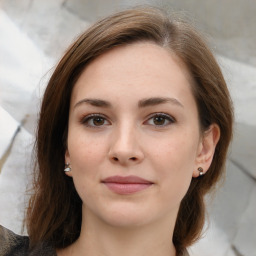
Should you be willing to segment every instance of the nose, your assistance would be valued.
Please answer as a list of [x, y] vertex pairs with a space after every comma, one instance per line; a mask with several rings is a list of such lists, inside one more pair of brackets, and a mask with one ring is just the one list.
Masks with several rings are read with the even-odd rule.
[[112, 142], [109, 152], [109, 158], [111, 162], [116, 163], [127, 166], [128, 165], [132, 165], [140, 163], [144, 158], [144, 155], [141, 147], [140, 146], [140, 139], [138, 135], [138, 133], [135, 128], [131, 127], [128, 126], [130, 125], [123, 125], [123, 127], [117, 128], [117, 130], [113, 133]]

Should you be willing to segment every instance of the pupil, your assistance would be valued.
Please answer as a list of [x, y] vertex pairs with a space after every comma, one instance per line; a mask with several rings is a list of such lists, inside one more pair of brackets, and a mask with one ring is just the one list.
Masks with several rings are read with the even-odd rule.
[[100, 117], [97, 117], [93, 119], [93, 121], [94, 125], [99, 126], [104, 124], [104, 119]]
[[163, 117], [158, 117], [160, 116], [154, 118], [154, 123], [157, 125], [163, 125], [165, 121], [165, 118]]

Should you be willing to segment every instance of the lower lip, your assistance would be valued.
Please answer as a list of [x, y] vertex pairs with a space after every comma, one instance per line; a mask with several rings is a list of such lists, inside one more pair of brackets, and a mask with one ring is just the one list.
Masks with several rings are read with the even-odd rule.
[[118, 194], [122, 194], [124, 195], [131, 194], [144, 190], [148, 188], [153, 184], [150, 183], [145, 183], [147, 184], [141, 183], [130, 183], [126, 184], [122, 183], [104, 183], [110, 190]]

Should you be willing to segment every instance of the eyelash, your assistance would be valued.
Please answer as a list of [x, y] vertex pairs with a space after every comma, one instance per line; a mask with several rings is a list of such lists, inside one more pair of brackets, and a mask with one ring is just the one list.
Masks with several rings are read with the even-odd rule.
[[[110, 125], [110, 123], [111, 122], [107, 121], [107, 117], [104, 115], [99, 113], [95, 113], [83, 117], [81, 118], [80, 123], [88, 127], [93, 128], [100, 128], [104, 125], [105, 125], [106, 120]], [[148, 122], [154, 118], [163, 118], [165, 123], [163, 124], [158, 125], [154, 124], [148, 124], [150, 125], [159, 128], [165, 127], [171, 124], [176, 122], [175, 118], [167, 114], [163, 113], [152, 113], [143, 124], [147, 124]], [[104, 124], [98, 126], [96, 125], [89, 124], [89, 122], [94, 120], [94, 118], [100, 118], [103, 120]], [[166, 124], [166, 121], [168, 121], [168, 124]]]

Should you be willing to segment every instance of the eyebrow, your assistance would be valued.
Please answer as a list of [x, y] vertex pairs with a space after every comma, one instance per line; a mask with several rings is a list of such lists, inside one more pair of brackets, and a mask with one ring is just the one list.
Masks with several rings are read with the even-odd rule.
[[[153, 98], [148, 98], [140, 100], [138, 103], [138, 107], [141, 108], [151, 106], [153, 106], [166, 103], [170, 103], [176, 105], [180, 107], [184, 107], [178, 100], [174, 98], [162, 97], [151, 97]], [[104, 100], [98, 99], [82, 99], [75, 104], [74, 108], [84, 103], [89, 104], [93, 106], [100, 107], [109, 108], [112, 106], [110, 102]]]
[[75, 108], [80, 105], [84, 103], [90, 104], [90, 105], [98, 107], [110, 108], [111, 107], [111, 103], [107, 101], [99, 99], [83, 99], [81, 100], [75, 104], [74, 108]]
[[171, 103], [180, 107], [181, 107], [185, 108], [184, 107], [181, 103], [181, 102], [174, 98], [162, 97], [152, 97], [154, 98], [143, 99], [139, 101], [138, 105], [141, 109], [141, 107], [153, 106], [166, 103]]

